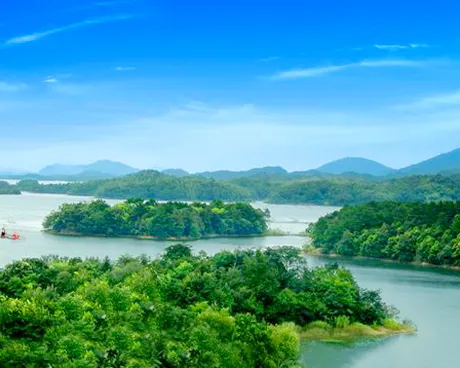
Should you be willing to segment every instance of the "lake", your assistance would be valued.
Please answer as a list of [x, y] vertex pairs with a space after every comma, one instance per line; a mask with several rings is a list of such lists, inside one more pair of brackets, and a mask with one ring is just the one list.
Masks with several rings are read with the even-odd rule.
[[[352, 261], [340, 259], [336, 261], [350, 269], [362, 287], [382, 290], [383, 300], [401, 310], [401, 318], [411, 319], [419, 328], [416, 336], [401, 336], [351, 345], [335, 345], [316, 343], [308, 343], [303, 346], [301, 361], [311, 368], [437, 368], [457, 366], [460, 355], [457, 334], [460, 329], [460, 274], [437, 269], [406, 266], [367, 261]], [[9, 232], [18, 231], [24, 238], [19, 241], [0, 240], [0, 266], [4, 265], [14, 260], [26, 257], [38, 257], [51, 254], [66, 256], [116, 258], [124, 254], [157, 256], [171, 242], [160, 242], [124, 239], [61, 237], [44, 234], [41, 230], [41, 223], [46, 215], [63, 203], [84, 201], [92, 198], [51, 195], [25, 194], [21, 196], [0, 196], [0, 225], [4, 225]], [[308, 224], [320, 217], [337, 209], [332, 207], [277, 205], [254, 203], [256, 207], [270, 210], [272, 217], [270, 227], [295, 234], [302, 232]], [[201, 250], [212, 253], [225, 249], [263, 247], [282, 245], [302, 246], [307, 239], [299, 236], [278, 237], [200, 240], [191, 243], [196, 251]], [[316, 257], [307, 257], [310, 265], [320, 265], [329, 261]], [[118, 201], [107, 201], [112, 204]]]
[[[43, 185], [58, 184], [63, 184], [70, 183], [67, 181], [55, 181], [43, 180], [39, 180], [38, 183]], [[22, 180], [16, 179], [0, 179], [0, 181], [2, 181], [6, 182], [11, 185], [15, 185], [21, 181]], [[32, 179], [30, 180], [34, 180], [36, 179]]]
[[[114, 259], [124, 254], [157, 256], [172, 242], [125, 239], [67, 237], [50, 235], [42, 232], [42, 224], [44, 217], [64, 203], [71, 203], [91, 200], [91, 197], [76, 197], [72, 196], [25, 193], [21, 196], [7, 195], [0, 196], [0, 226], [5, 226], [8, 233], [18, 232], [22, 238], [18, 243], [4, 238], [0, 241], [0, 266], [7, 264], [16, 259], [27, 257], [38, 257], [49, 254], [73, 257], [102, 257], [107, 256]], [[306, 206], [280, 206], [261, 203], [253, 203], [255, 207], [270, 210], [272, 217], [271, 228], [277, 229], [294, 234], [298, 234], [304, 231], [308, 223], [315, 221], [317, 218], [338, 209], [334, 207]], [[233, 238], [207, 239], [193, 242], [194, 250], [203, 250], [211, 254], [225, 249], [238, 248], [265, 247], [283, 245], [302, 246], [308, 240], [304, 237], [298, 236], [287, 236], [283, 237]], [[107, 200], [111, 205], [120, 201]]]

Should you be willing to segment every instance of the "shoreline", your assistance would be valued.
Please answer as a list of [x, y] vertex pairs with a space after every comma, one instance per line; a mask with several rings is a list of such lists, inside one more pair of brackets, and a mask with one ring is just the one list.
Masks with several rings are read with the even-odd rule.
[[325, 322], [321, 321], [313, 322], [304, 327], [297, 327], [300, 340], [304, 342], [342, 343], [352, 343], [364, 339], [371, 339], [384, 338], [399, 335], [409, 335], [416, 334], [417, 330], [415, 326], [407, 323], [400, 323], [394, 320], [390, 319], [385, 321], [383, 325], [375, 326], [366, 325], [359, 323], [352, 323], [342, 327], [334, 327]]
[[333, 258], [339, 259], [361, 261], [359, 260], [368, 261], [375, 261], [388, 264], [403, 265], [422, 267], [428, 268], [439, 269], [460, 272], [460, 266], [438, 265], [433, 264], [424, 262], [403, 262], [395, 260], [383, 258], [378, 258], [363, 256], [345, 256], [334, 253], [323, 253], [320, 248], [314, 248], [311, 246], [307, 248], [305, 247], [302, 248], [302, 252], [307, 255], [335, 259]]
[[174, 242], [192, 242], [200, 240], [227, 238], [252, 238], [275, 237], [299, 237], [302, 235], [283, 233], [271, 233], [269, 232], [262, 234], [235, 235], [229, 234], [212, 234], [196, 238], [184, 237], [177, 237], [161, 238], [145, 235], [130, 235], [114, 236], [103, 234], [86, 234], [70, 231], [41, 230], [43, 232], [50, 235], [69, 237], [78, 237], [82, 238], [86, 237], [91, 238], [123, 239], [133, 239], [143, 241], [148, 241], [159, 242], [163, 241]]
[[[303, 202], [294, 201], [280, 202], [273, 202], [266, 199], [262, 200], [253, 198], [246, 198], [246, 199], [227, 201], [223, 201], [230, 203], [236, 202], [255, 203], [261, 203], [269, 205], [289, 205], [303, 207], [307, 206], [310, 207], [332, 207], [338, 210], [345, 205], [340, 205], [325, 203]], [[50, 191], [34, 191], [20, 190], [20, 193], [3, 193], [6, 195], [25, 195], [29, 194], [42, 195], [53, 195], [75, 197], [83, 197], [106, 200], [121, 201], [125, 201], [131, 197], [100, 197], [94, 194], [86, 193], [87, 194], [71, 193], [66, 193]], [[197, 201], [206, 202], [212, 201], [211, 199], [207, 200], [189, 199], [161, 199], [156, 202], [180, 202], [189, 203]], [[61, 185], [74, 184], [79, 182], [59, 183], [52, 183], [50, 180], [50, 184], [39, 184], [43, 186], [52, 185]], [[16, 186], [18, 184], [9, 184], [12, 186]]]

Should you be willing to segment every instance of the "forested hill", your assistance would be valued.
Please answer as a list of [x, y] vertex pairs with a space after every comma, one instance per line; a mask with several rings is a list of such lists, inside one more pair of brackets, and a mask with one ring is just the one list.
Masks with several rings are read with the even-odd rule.
[[406, 202], [411, 201], [425, 202], [447, 200], [460, 200], [460, 177], [439, 176], [417, 176], [394, 179], [379, 180], [371, 179], [342, 177], [332, 178], [315, 178], [311, 179], [299, 178], [294, 180], [284, 181], [262, 177], [244, 178], [232, 180], [232, 183], [247, 190], [252, 199], [268, 201], [274, 203], [290, 203], [301, 204], [334, 205], [341, 206], [347, 204], [357, 204], [372, 201], [385, 201], [389, 200]]
[[460, 200], [460, 176], [415, 176], [393, 179], [374, 179], [343, 177], [304, 177], [286, 178], [278, 176], [261, 175], [224, 181], [191, 176], [185, 177], [171, 176], [154, 171], [144, 171], [129, 176], [106, 180], [98, 180], [79, 183], [41, 185], [36, 181], [27, 180], [19, 183], [17, 189], [28, 192], [95, 196], [102, 198], [115, 198], [119, 199], [136, 198], [166, 200], [207, 201], [211, 200], [240, 201], [262, 200], [274, 203], [288, 203], [330, 205], [358, 204], [373, 201], [417, 201], [424, 202], [448, 200]]
[[297, 248], [268, 249], [264, 251], [240, 251], [219, 253], [211, 257], [192, 254], [190, 249], [182, 244], [168, 247], [161, 259], [122, 257], [116, 262], [93, 259], [27, 259], [15, 262], [0, 271], [0, 367], [23, 367], [26, 361], [29, 367], [187, 367], [191, 368], [220, 367], [257, 368], [298, 367], [299, 345], [299, 327], [316, 331], [350, 324], [352, 331], [367, 329], [373, 331], [378, 325], [396, 325], [388, 320], [392, 312], [381, 300], [379, 293], [360, 288], [349, 271], [335, 267], [308, 268]]
[[363, 174], [377, 176], [384, 176], [393, 173], [395, 170], [375, 161], [363, 158], [357, 157], [347, 157], [326, 164], [318, 168], [317, 171], [328, 173], [337, 174], [350, 173]]
[[420, 203], [375, 202], [356, 206], [346, 206], [339, 211], [322, 218], [308, 229], [313, 241], [313, 245], [326, 253], [333, 253], [345, 256], [363, 256], [396, 260], [404, 262], [424, 262], [439, 265], [460, 266], [460, 202]]
[[223, 182], [218, 182], [212, 179], [196, 177], [177, 177], [168, 175], [155, 171], [143, 171], [136, 174], [118, 178], [106, 180], [97, 180], [80, 183], [41, 185], [36, 181], [30, 180], [22, 181], [18, 184], [18, 188], [23, 191], [41, 193], [52, 193], [76, 195], [86, 195], [104, 198], [115, 198], [119, 199], [138, 198], [164, 200], [188, 200], [192, 201], [196, 200], [200, 201], [215, 200], [234, 201], [251, 199], [248, 191], [231, 183]]
[[46, 218], [43, 225], [46, 230], [64, 234], [115, 236], [143, 236], [161, 239], [197, 239], [213, 236], [247, 236], [262, 235], [267, 229], [268, 214], [245, 203], [239, 203], [225, 204], [221, 201], [214, 201], [209, 204], [195, 202], [190, 204], [176, 202], [160, 203], [153, 200], [132, 199], [125, 202], [112, 206], [101, 200], [94, 201], [89, 203], [65, 204]]

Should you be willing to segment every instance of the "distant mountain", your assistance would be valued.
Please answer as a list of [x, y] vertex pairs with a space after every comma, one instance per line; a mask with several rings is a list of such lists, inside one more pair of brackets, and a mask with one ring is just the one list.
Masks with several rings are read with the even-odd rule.
[[167, 175], [179, 177], [184, 177], [190, 175], [188, 172], [182, 169], [165, 169], [167, 170], [163, 170], [162, 173]]
[[432, 158], [413, 165], [409, 166], [398, 171], [398, 174], [403, 175], [411, 175], [434, 174], [454, 172], [460, 172], [460, 148], [447, 153], [441, 154]]
[[393, 173], [395, 170], [386, 166], [375, 161], [363, 158], [355, 157], [349, 157], [347, 158], [343, 158], [326, 164], [318, 168], [317, 171], [338, 175], [348, 173], [362, 174], [366, 175], [381, 176], [387, 175]]
[[256, 168], [245, 171], [232, 171], [224, 170], [209, 172], [205, 172], [194, 174], [194, 175], [217, 180], [227, 180], [245, 177], [260, 175], [285, 175], [289, 173], [283, 168], [276, 166], [266, 166], [268, 167]]
[[139, 170], [131, 167], [122, 163], [106, 160], [102, 160], [86, 165], [70, 165], [56, 164], [47, 166], [38, 172], [38, 175], [47, 177], [64, 176], [74, 176], [86, 173], [92, 173], [88, 176], [94, 177], [96, 176], [105, 177], [110, 176], [114, 177], [118, 176], [122, 176], [138, 172]]

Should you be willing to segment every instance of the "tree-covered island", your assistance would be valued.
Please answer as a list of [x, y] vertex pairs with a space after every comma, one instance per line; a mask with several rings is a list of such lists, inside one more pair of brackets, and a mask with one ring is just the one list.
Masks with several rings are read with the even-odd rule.
[[326, 254], [336, 254], [344, 256], [360, 256], [392, 260], [409, 263], [413, 262], [454, 267], [460, 267], [460, 202], [416, 203], [382, 202], [374, 202], [355, 206], [347, 206], [336, 212], [322, 218], [310, 227], [307, 231], [312, 238], [312, 243], [315, 248]]
[[154, 367], [225, 368], [289, 368], [298, 366], [300, 338], [327, 339], [340, 339], [361, 336], [377, 336], [414, 331], [410, 327], [399, 324], [392, 319], [394, 311], [383, 303], [378, 292], [361, 289], [349, 271], [335, 266], [308, 268], [298, 249], [289, 247], [272, 249], [222, 252], [211, 257], [204, 254], [193, 255], [189, 247], [179, 244], [167, 248], [165, 254], [159, 259], [121, 257], [118, 261], [53, 257], [16, 261], [0, 271], [0, 366], [5, 368], [26, 367], [150, 368]]
[[128, 236], [162, 239], [185, 239], [189, 240], [219, 236], [256, 236], [263, 235], [267, 230], [267, 213], [253, 207], [247, 203], [234, 203], [226, 204], [221, 201], [213, 201], [208, 204], [198, 202], [189, 204], [180, 202], [159, 203], [154, 200], [131, 199], [110, 207], [104, 200], [96, 200], [88, 203], [64, 204], [56, 211], [47, 216], [43, 224], [46, 231], [59, 234], [119, 237]]

